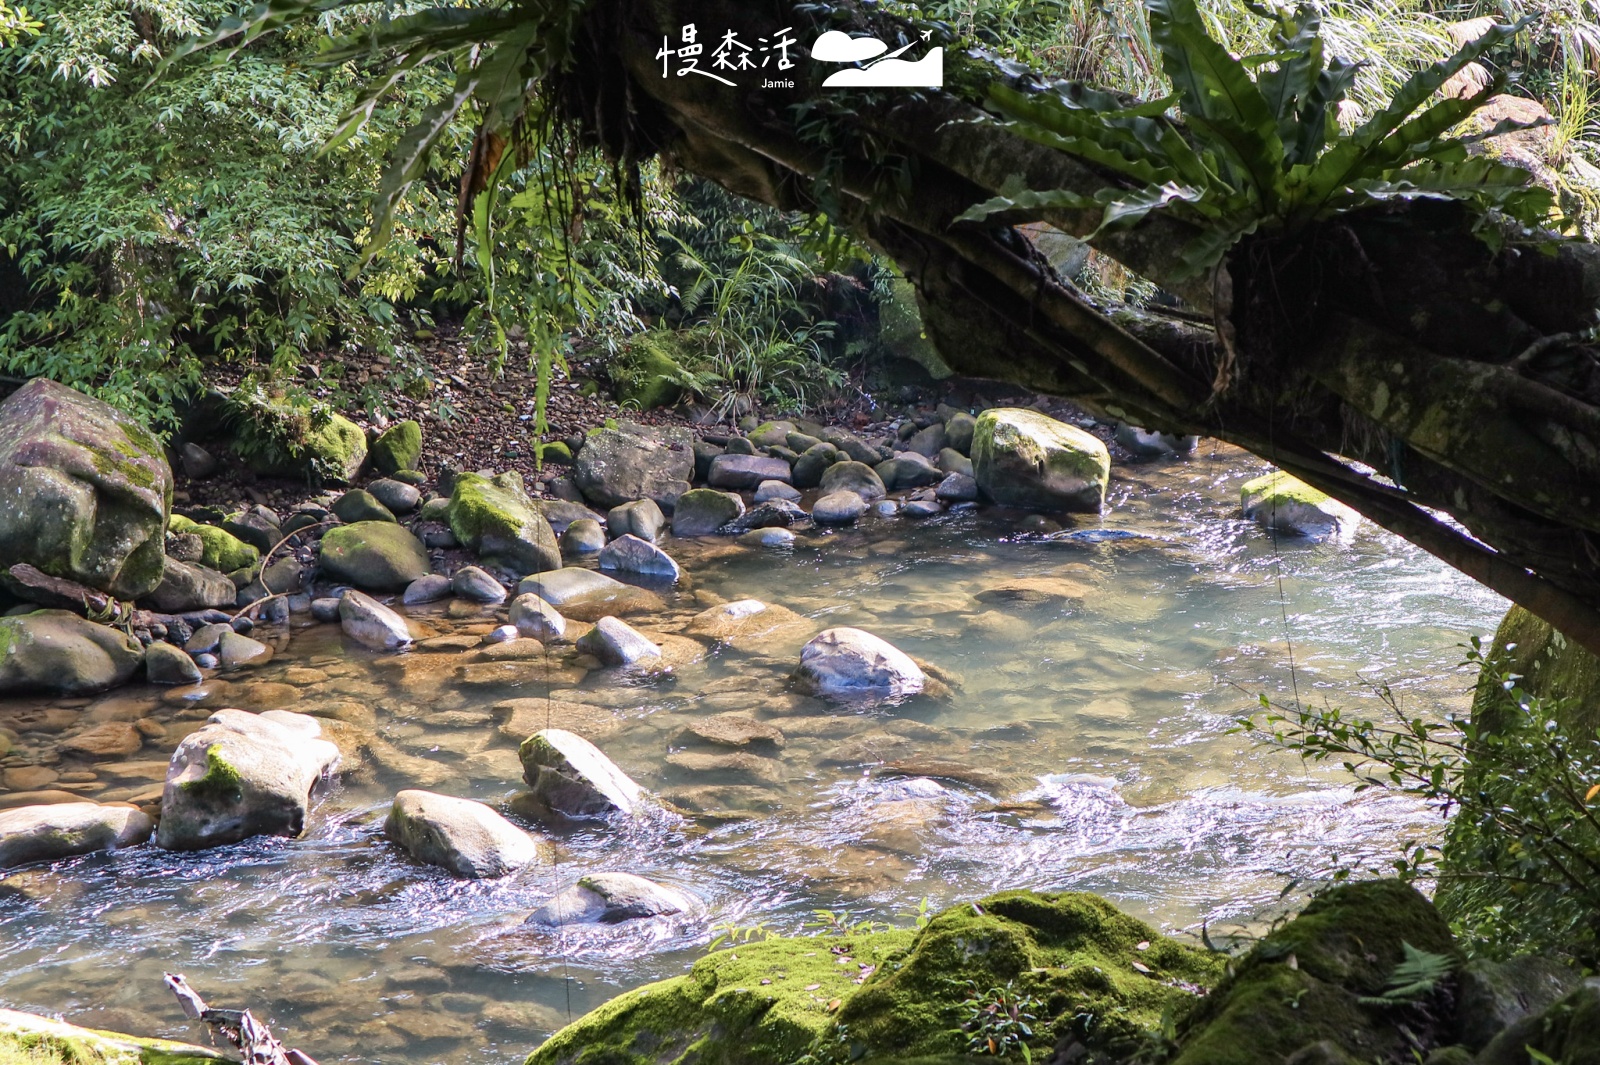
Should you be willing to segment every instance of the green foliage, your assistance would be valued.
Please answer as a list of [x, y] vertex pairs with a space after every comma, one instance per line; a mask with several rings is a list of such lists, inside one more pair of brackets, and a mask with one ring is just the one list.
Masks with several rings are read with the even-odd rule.
[[1404, 958], [1395, 968], [1383, 990], [1378, 995], [1364, 996], [1360, 1000], [1363, 1004], [1387, 1006], [1405, 1005], [1416, 1002], [1432, 994], [1457, 966], [1457, 960], [1450, 956], [1417, 949], [1408, 942], [1403, 942]]
[[[1210, 271], [1239, 239], [1262, 228], [1289, 233], [1332, 216], [1395, 201], [1438, 198], [1465, 201], [1482, 211], [1495, 208], [1530, 226], [1546, 219], [1553, 202], [1548, 190], [1531, 186], [1528, 172], [1466, 153], [1469, 142], [1526, 127], [1505, 121], [1480, 136], [1454, 137], [1449, 132], [1485, 102], [1489, 94], [1426, 103], [1451, 76], [1492, 46], [1513, 36], [1520, 26], [1494, 26], [1449, 58], [1412, 75], [1383, 108], [1346, 136], [1338, 126], [1337, 109], [1357, 75], [1354, 64], [1325, 55], [1319, 14], [1309, 5], [1269, 15], [1275, 21], [1272, 52], [1237, 60], [1209, 31], [1193, 0], [1147, 0], [1150, 33], [1175, 92], [1173, 97], [1131, 105], [1110, 94], [1068, 83], [1031, 95], [998, 84], [990, 89], [991, 103], [1022, 136], [1086, 159], [1122, 177], [1133, 187], [1108, 187], [1092, 198], [1063, 190], [1016, 190], [971, 208], [961, 218], [978, 221], [1000, 211], [1103, 208], [1100, 231], [1134, 226], [1156, 212], [1168, 212], [1201, 230], [1182, 255], [1190, 275]], [[1164, 114], [1173, 105], [1183, 113], [1181, 128]]]
[[1600, 961], [1600, 931], [1592, 917], [1600, 911], [1600, 822], [1593, 805], [1600, 792], [1600, 749], [1594, 735], [1571, 735], [1563, 724], [1563, 706], [1527, 695], [1514, 675], [1497, 673], [1474, 638], [1467, 663], [1487, 675], [1480, 687], [1480, 712], [1470, 721], [1454, 716], [1436, 720], [1407, 712], [1387, 688], [1378, 690], [1386, 713], [1382, 719], [1352, 716], [1336, 708], [1294, 709], [1273, 706], [1263, 699], [1264, 715], [1239, 723], [1272, 746], [1291, 751], [1310, 761], [1339, 763], [1355, 777], [1357, 790], [1380, 789], [1416, 796], [1451, 818], [1444, 846], [1411, 845], [1393, 860], [1393, 870], [1405, 879], [1437, 878], [1441, 906], [1466, 947], [1476, 953], [1499, 957], [1529, 950], [1564, 955], [1591, 966]]
[[967, 1051], [977, 1055], [986, 1055], [1003, 1058], [1016, 1052], [1031, 1065], [1032, 1055], [1027, 1042], [1035, 1037], [1034, 1026], [1044, 1005], [1037, 997], [1017, 989], [1013, 980], [1004, 985], [985, 989], [969, 979], [965, 984], [967, 993], [959, 1008], [961, 1017], [960, 1028], [967, 1036]]
[[10, 47], [16, 45], [25, 37], [37, 36], [44, 27], [43, 23], [33, 19], [26, 6], [10, 7], [4, 0], [0, 0], [0, 47]]

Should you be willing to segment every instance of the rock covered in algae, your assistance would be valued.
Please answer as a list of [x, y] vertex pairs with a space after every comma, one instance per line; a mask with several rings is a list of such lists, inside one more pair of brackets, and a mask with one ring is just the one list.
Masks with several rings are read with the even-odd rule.
[[29, 1065], [225, 1065], [232, 1060], [219, 1050], [164, 1039], [126, 1035], [80, 1027], [49, 1018], [7, 1009], [0, 1009], [0, 1062], [25, 1062]]

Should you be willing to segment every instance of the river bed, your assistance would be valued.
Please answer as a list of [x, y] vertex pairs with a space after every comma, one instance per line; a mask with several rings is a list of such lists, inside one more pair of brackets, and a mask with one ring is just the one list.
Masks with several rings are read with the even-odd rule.
[[[1063, 535], [1018, 534], [1020, 514], [980, 509], [926, 520], [868, 519], [852, 530], [803, 533], [792, 550], [747, 548], [720, 541], [664, 541], [688, 575], [658, 616], [628, 619], [644, 631], [674, 632], [711, 603], [751, 597], [786, 606], [816, 623], [758, 648], [714, 649], [659, 679], [574, 670], [565, 658], [460, 671], [475, 650], [380, 656], [345, 644], [335, 626], [292, 625], [271, 664], [183, 693], [132, 686], [97, 699], [0, 701], [0, 723], [21, 735], [8, 769], [32, 763], [56, 776], [49, 784], [100, 799], [150, 800], [176, 743], [218, 706], [320, 712], [377, 735], [380, 749], [319, 804], [305, 839], [270, 838], [188, 855], [142, 847], [17, 871], [0, 880], [0, 1004], [135, 1033], [198, 1039], [161, 983], [162, 971], [182, 972], [213, 1004], [254, 1009], [285, 1040], [324, 1062], [469, 1063], [518, 1061], [553, 1028], [630, 987], [682, 971], [725, 926], [800, 931], [818, 910], [907, 925], [916, 911], [1010, 887], [1093, 890], [1164, 929], [1185, 934], [1270, 920], [1289, 877], [1392, 851], [1403, 840], [1437, 835], [1438, 817], [1406, 799], [1356, 794], [1336, 769], [1309, 769], [1231, 730], [1263, 691], [1276, 700], [1375, 706], [1372, 684], [1386, 682], [1411, 709], [1464, 711], [1470, 697], [1459, 644], [1494, 629], [1506, 602], [1412, 546], [1366, 525], [1349, 545], [1278, 542], [1237, 516], [1238, 485], [1265, 466], [1238, 450], [1206, 442], [1193, 459], [1116, 468], [1104, 518], [1069, 521]], [[683, 808], [686, 818], [561, 834], [558, 863], [497, 881], [463, 882], [407, 859], [382, 838], [382, 821], [395, 790], [414, 785], [506, 804], [522, 791], [516, 747], [526, 730], [549, 724], [584, 732], [638, 781]], [[786, 679], [808, 634], [834, 624], [866, 628], [937, 668], [954, 689], [948, 697], [845, 710], [788, 692]], [[540, 931], [519, 924], [533, 906], [586, 871], [633, 871], [692, 891], [707, 907], [693, 918]], [[780, 729], [784, 746], [731, 762], [684, 737], [690, 721], [727, 710], [746, 711]], [[55, 746], [85, 726], [135, 720], [148, 736], [140, 751], [116, 758], [60, 758]], [[476, 636], [504, 616], [455, 604], [418, 611], [433, 632]]]

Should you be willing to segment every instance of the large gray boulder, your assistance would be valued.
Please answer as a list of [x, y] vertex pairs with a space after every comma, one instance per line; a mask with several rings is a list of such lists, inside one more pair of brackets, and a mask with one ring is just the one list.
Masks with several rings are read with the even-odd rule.
[[787, 483], [792, 479], [792, 473], [789, 464], [782, 459], [761, 455], [747, 455], [725, 454], [712, 459], [706, 481], [711, 487], [738, 490], [755, 488], [764, 481], [772, 480]]
[[117, 629], [101, 625], [64, 610], [44, 610], [0, 619], [0, 695], [32, 690], [70, 694], [86, 694], [122, 684], [130, 678], [144, 659], [140, 642]]
[[1363, 520], [1358, 512], [1282, 471], [1276, 471], [1248, 481], [1241, 486], [1241, 510], [1244, 516], [1268, 530], [1318, 541], [1324, 540], [1347, 541], [1354, 535]]
[[553, 853], [549, 844], [536, 840], [482, 802], [410, 788], [397, 793], [385, 824], [385, 834], [421, 862], [444, 867], [459, 877], [475, 879], [502, 876], [545, 859]]
[[571, 818], [593, 818], [617, 814], [631, 816], [641, 811], [648, 801], [645, 791], [590, 742], [567, 730], [550, 728], [539, 731], [522, 743], [518, 751], [526, 780], [540, 804], [552, 811]]
[[156, 590], [163, 577], [164, 539], [173, 488], [173, 476], [159, 441], [137, 422], [103, 402], [48, 380], [35, 378], [0, 404], [0, 537], [0, 583], [11, 565], [25, 562], [50, 575], [70, 579], [130, 601]]
[[172, 850], [196, 850], [266, 834], [299, 837], [305, 828], [314, 793], [330, 780], [340, 758], [337, 746], [323, 738], [316, 717], [277, 710], [256, 714], [226, 708], [211, 715], [204, 725], [181, 742], [170, 761], [162, 797], [162, 816], [156, 838], [157, 845]]
[[150, 837], [154, 826], [150, 816], [131, 806], [71, 802], [58, 804], [27, 806], [0, 811], [0, 869], [143, 843]]
[[1098, 512], [1102, 509], [1110, 464], [1109, 452], [1101, 441], [1088, 432], [1035, 411], [1021, 408], [997, 408], [984, 411], [977, 420], [972, 443], [973, 476], [981, 490], [997, 504], [1039, 511]]
[[430, 563], [423, 544], [406, 528], [390, 521], [363, 521], [330, 529], [322, 538], [319, 557], [322, 569], [330, 578], [370, 591], [400, 591], [430, 572]]
[[678, 563], [659, 546], [631, 534], [625, 534], [606, 545], [599, 554], [598, 564], [601, 569], [615, 572], [630, 573], [643, 577], [674, 581], [680, 578], [681, 572]]
[[833, 464], [823, 473], [820, 483], [821, 492], [826, 496], [841, 491], [853, 492], [867, 502], [873, 502], [885, 498], [886, 487], [882, 479], [873, 467], [853, 460]]
[[881, 638], [857, 628], [839, 627], [826, 630], [815, 637], [802, 648], [800, 665], [795, 675], [795, 686], [810, 693], [841, 700], [897, 698], [921, 692], [926, 682], [925, 674], [909, 656]]
[[550, 927], [589, 923], [614, 923], [626, 920], [691, 913], [699, 909], [699, 903], [686, 892], [628, 873], [604, 872], [585, 876], [574, 885], [548, 899], [530, 914], [524, 923]]
[[671, 495], [682, 483], [690, 481], [694, 472], [694, 435], [685, 427], [648, 427], [624, 422], [615, 428], [603, 428], [589, 435], [577, 456], [574, 469], [574, 480], [585, 497], [594, 504], [610, 508], [639, 499], [660, 499]]
[[518, 576], [555, 569], [561, 567], [561, 556], [556, 534], [543, 512], [527, 494], [520, 474], [513, 471], [487, 478], [473, 473], [458, 474], [455, 481], [446, 514], [451, 529], [457, 539], [491, 565]]
[[143, 600], [153, 609], [166, 613], [177, 613], [216, 608], [233, 608], [239, 591], [230, 579], [221, 573], [198, 564], [178, 561], [169, 557], [164, 559], [163, 576], [160, 584]]
[[672, 531], [675, 536], [694, 537], [713, 535], [726, 524], [744, 513], [744, 503], [737, 494], [707, 488], [690, 490], [677, 499], [672, 521]]

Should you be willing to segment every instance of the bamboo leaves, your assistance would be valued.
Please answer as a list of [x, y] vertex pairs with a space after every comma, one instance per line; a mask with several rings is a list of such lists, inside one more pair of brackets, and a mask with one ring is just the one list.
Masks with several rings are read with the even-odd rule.
[[[1253, 13], [1274, 20], [1273, 52], [1237, 59], [1210, 35], [1193, 0], [1146, 0], [1150, 31], [1176, 95], [1142, 105], [1076, 86], [1054, 86], [1035, 95], [996, 85], [988, 103], [1020, 135], [1081, 158], [1108, 171], [1117, 183], [1090, 198], [1047, 190], [1006, 193], [967, 210], [958, 221], [978, 221], [995, 213], [1103, 207], [1096, 233], [1135, 225], [1160, 210], [1195, 224], [1201, 232], [1183, 252], [1184, 272], [1191, 277], [1212, 270], [1239, 239], [1260, 229], [1291, 232], [1336, 214], [1397, 201], [1445, 198], [1503, 212], [1530, 226], [1548, 217], [1554, 198], [1523, 170], [1467, 155], [1468, 144], [1529, 126], [1505, 120], [1486, 132], [1462, 135], [1452, 132], [1487, 102], [1492, 88], [1468, 99], [1431, 100], [1450, 77], [1489, 49], [1510, 39], [1528, 23], [1492, 26], [1449, 58], [1413, 74], [1380, 112], [1348, 135], [1339, 134], [1336, 111], [1355, 79], [1357, 65], [1326, 57], [1319, 14], [1307, 3], [1290, 13], [1251, 6]], [[1182, 115], [1182, 126], [1165, 113], [1173, 102]]]

